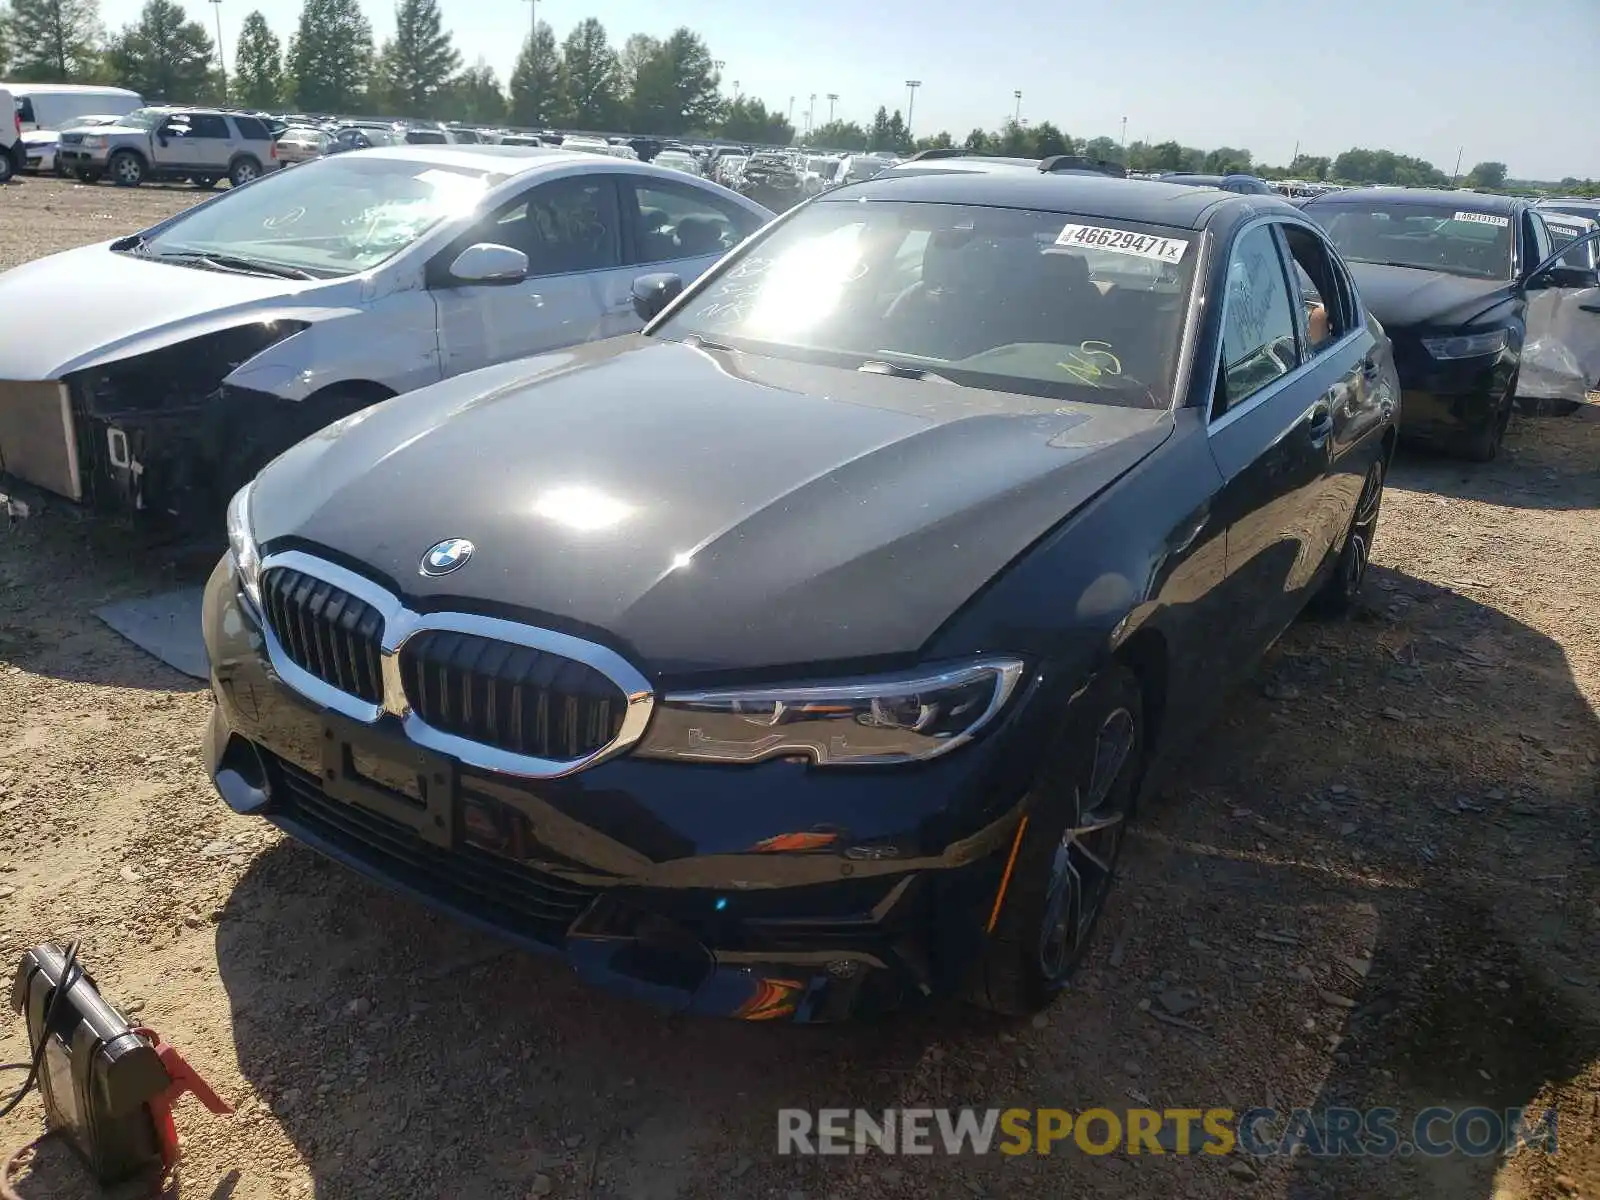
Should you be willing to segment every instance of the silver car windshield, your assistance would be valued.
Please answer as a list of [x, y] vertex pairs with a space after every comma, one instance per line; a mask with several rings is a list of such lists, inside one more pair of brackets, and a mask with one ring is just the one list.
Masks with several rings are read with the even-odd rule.
[[181, 215], [165, 229], [142, 240], [136, 252], [148, 256], [177, 258], [216, 255], [328, 277], [364, 272], [405, 249], [441, 221], [473, 213], [485, 191], [505, 177], [485, 171], [423, 162], [350, 154], [323, 159], [265, 177], [257, 183]]
[[1036, 211], [925, 203], [815, 203], [776, 227], [768, 237], [718, 270], [654, 334], [756, 353], [982, 388], [1130, 406], [1169, 406], [1200, 234], [1194, 231]]

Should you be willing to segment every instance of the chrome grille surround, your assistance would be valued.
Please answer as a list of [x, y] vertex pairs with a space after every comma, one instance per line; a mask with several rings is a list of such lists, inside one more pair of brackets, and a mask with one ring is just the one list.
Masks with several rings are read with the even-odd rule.
[[[383, 701], [376, 704], [338, 688], [295, 663], [267, 620], [250, 605], [261, 631], [270, 663], [285, 684], [306, 698], [354, 720], [373, 725], [386, 715], [398, 718], [409, 741], [475, 767], [525, 778], [553, 778], [572, 774], [623, 753], [643, 736], [656, 700], [650, 682], [622, 656], [604, 646], [552, 630], [501, 619], [460, 612], [419, 613], [405, 607], [401, 600], [373, 581], [340, 566], [301, 551], [285, 551], [267, 556], [260, 565], [263, 584], [276, 567], [318, 579], [359, 599], [382, 614], [380, 657]], [[616, 736], [591, 753], [575, 759], [553, 759], [518, 753], [437, 729], [422, 719], [407, 697], [401, 669], [401, 652], [407, 641], [426, 630], [467, 634], [573, 660], [605, 676], [622, 694], [626, 707]]]

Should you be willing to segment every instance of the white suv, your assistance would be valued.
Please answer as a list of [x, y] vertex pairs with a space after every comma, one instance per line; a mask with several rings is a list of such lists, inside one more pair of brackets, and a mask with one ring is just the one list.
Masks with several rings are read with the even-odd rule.
[[134, 187], [148, 180], [185, 178], [206, 189], [225, 177], [236, 187], [280, 167], [271, 126], [258, 117], [200, 109], [145, 107], [123, 115], [114, 126], [63, 130], [58, 144], [57, 161], [62, 170], [74, 174], [81, 182], [95, 182], [108, 175], [117, 186]]

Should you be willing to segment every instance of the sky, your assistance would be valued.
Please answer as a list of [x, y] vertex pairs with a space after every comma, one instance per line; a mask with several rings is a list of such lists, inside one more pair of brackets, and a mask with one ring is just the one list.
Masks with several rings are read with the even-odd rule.
[[[578, 20], [599, 16], [617, 47], [635, 31], [664, 36], [682, 24], [699, 32], [723, 67], [725, 93], [738, 89], [788, 113], [801, 130], [814, 93], [816, 124], [828, 119], [828, 93], [837, 93], [836, 116], [866, 123], [879, 105], [907, 108], [906, 79], [920, 79], [911, 120], [915, 135], [997, 127], [1016, 111], [1019, 89], [1024, 120], [1048, 120], [1076, 139], [1102, 135], [1140, 140], [1248, 147], [1260, 162], [1285, 165], [1296, 151], [1332, 156], [1355, 145], [1414, 155], [1452, 172], [1460, 152], [1463, 173], [1478, 161], [1505, 161], [1513, 178], [1600, 178], [1600, 141], [1593, 118], [1600, 105], [1600, 0], [1204, 0], [810, 0], [800, 4], [744, 4], [726, 0], [534, 0], [559, 40]], [[439, 0], [446, 24], [467, 64], [482, 56], [506, 81], [530, 22], [529, 0]], [[221, 0], [224, 42], [230, 65], [241, 20], [256, 7], [285, 42], [296, 25], [301, 0]], [[103, 18], [111, 30], [135, 20], [143, 0], [101, 0]], [[393, 28], [393, 0], [364, 0], [379, 43]], [[214, 30], [218, 7], [189, 0], [188, 9]]]

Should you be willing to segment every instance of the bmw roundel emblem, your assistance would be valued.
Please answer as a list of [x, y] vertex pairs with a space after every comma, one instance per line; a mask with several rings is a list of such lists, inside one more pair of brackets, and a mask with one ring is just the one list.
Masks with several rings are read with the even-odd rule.
[[473, 555], [475, 548], [471, 541], [460, 538], [451, 538], [440, 542], [431, 547], [423, 556], [419, 571], [426, 576], [441, 576], [449, 573], [466, 564]]

